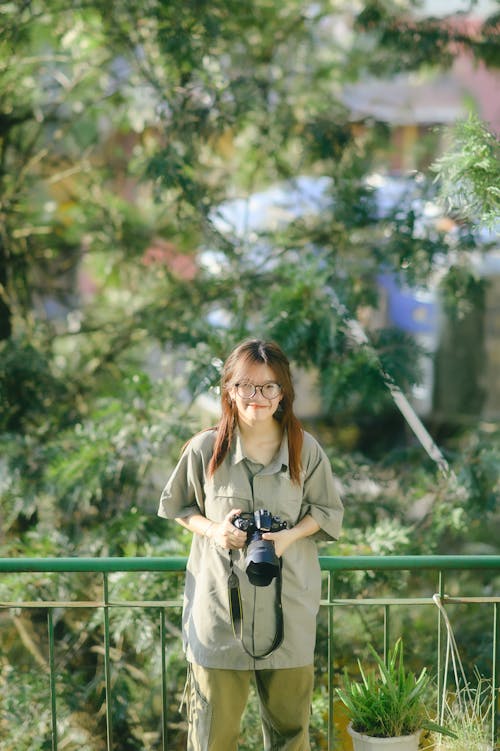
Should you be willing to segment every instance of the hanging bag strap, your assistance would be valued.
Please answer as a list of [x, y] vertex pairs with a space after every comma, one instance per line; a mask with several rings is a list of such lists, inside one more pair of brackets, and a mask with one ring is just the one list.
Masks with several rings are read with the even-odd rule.
[[245, 652], [254, 659], [264, 659], [270, 656], [282, 643], [284, 636], [284, 629], [282, 603], [281, 599], [282, 587], [282, 560], [280, 559], [279, 573], [276, 577], [275, 602], [275, 613], [276, 629], [274, 638], [270, 648], [260, 654], [255, 654], [245, 645], [243, 635], [243, 612], [239, 580], [237, 575], [233, 568], [232, 551], [229, 551], [230, 573], [228, 579], [228, 585], [229, 607], [234, 637], [240, 641]]

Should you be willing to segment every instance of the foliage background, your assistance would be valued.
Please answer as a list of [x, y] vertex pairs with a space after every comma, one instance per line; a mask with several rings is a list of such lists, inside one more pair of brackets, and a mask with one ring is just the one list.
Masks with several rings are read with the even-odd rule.
[[[317, 376], [323, 416], [306, 424], [327, 449], [346, 501], [346, 527], [342, 541], [322, 554], [465, 552], [473, 545], [495, 553], [499, 469], [498, 424], [482, 422], [479, 411], [462, 419], [431, 420], [429, 426], [458, 477], [460, 492], [442, 477], [404, 426], [380, 374], [380, 362], [405, 391], [420, 379], [415, 341], [392, 328], [371, 331], [372, 350], [354, 347], [330, 291], [355, 315], [377, 308], [379, 271], [388, 269], [410, 283], [427, 283], [436, 257], [453, 259], [441, 285], [458, 331], [467, 311], [481, 300], [481, 287], [468, 262], [478, 243], [471, 229], [479, 214], [489, 221], [498, 209], [498, 149], [480, 123], [455, 138], [463, 161], [474, 158], [477, 143], [488, 150], [489, 164], [459, 202], [466, 219], [457, 237], [431, 229], [422, 235], [412, 209], [381, 217], [365, 177], [383, 166], [389, 134], [386, 124], [373, 122], [360, 133], [353, 128], [339, 95], [344, 84], [372, 73], [379, 75], [451, 64], [458, 41], [489, 66], [498, 66], [498, 17], [487, 19], [478, 35], [458, 37], [431, 18], [408, 20], [413, 3], [384, 1], [285, 3], [190, 0], [181, 4], [165, 2], [27, 0], [0, 3], [0, 539], [2, 556], [166, 556], [187, 553], [189, 536], [155, 518], [158, 494], [184, 440], [208, 420], [199, 395], [215, 394], [219, 365], [234, 343], [250, 333], [278, 339], [299, 369]], [[2, 611], [0, 750], [50, 748], [45, 622], [42, 612]], [[159, 685], [158, 625], [155, 613], [124, 610], [112, 616], [115, 713], [119, 749], [159, 749]], [[59, 711], [64, 748], [104, 749], [102, 625], [92, 612], [61, 611], [57, 616]], [[303, 174], [330, 179], [323, 211], [252, 233], [221, 232], [216, 209], [227, 201]], [[1, 600], [100, 596], [95, 581], [42, 574], [1, 578]], [[177, 708], [183, 677], [178, 612], [168, 620], [169, 731], [175, 747], [183, 746], [184, 726]], [[112, 580], [113, 595], [144, 599], [179, 597], [182, 581], [124, 575]], [[318, 688], [314, 710], [317, 748], [324, 747], [324, 625], [319, 623]], [[258, 721], [252, 704], [245, 719], [246, 748], [259, 747]], [[347, 15], [352, 31], [332, 41], [332, 25]], [[458, 165], [456, 156], [438, 163], [445, 196], [449, 164]], [[339, 586], [361, 592], [369, 583], [347, 577]], [[359, 636], [360, 649], [377, 627], [365, 622]]]

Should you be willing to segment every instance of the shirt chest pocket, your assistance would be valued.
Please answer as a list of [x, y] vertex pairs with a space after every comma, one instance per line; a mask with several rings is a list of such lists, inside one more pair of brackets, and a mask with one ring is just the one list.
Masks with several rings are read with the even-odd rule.
[[205, 489], [205, 508], [206, 516], [210, 519], [217, 522], [222, 521], [229, 512], [236, 509], [243, 511], [252, 511], [253, 507], [253, 503], [251, 493], [251, 489], [247, 487], [231, 485], [225, 485], [212, 482], [208, 484]]
[[289, 524], [293, 525], [297, 523], [301, 516], [303, 494], [301, 485], [292, 482], [287, 474], [281, 473], [276, 475], [257, 477], [254, 478], [254, 488], [255, 508], [264, 508], [270, 511], [273, 515], [278, 516]]

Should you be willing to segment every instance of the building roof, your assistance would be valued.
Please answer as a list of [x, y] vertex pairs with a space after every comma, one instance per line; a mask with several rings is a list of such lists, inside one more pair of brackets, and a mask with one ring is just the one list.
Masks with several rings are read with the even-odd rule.
[[381, 79], [369, 78], [346, 86], [343, 91], [342, 100], [351, 113], [351, 119], [355, 121], [371, 118], [396, 125], [423, 124], [450, 124], [467, 114], [464, 102], [466, 92], [458, 81], [449, 74], [441, 74], [429, 79], [413, 74], [401, 73], [390, 79]]

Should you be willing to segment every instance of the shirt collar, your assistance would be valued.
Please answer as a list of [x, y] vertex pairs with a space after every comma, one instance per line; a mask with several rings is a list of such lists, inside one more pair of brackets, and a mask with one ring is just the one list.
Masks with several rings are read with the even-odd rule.
[[288, 469], [289, 465], [289, 458], [288, 435], [286, 430], [283, 435], [279, 451], [275, 459], [276, 464], [284, 471]]
[[246, 457], [244, 453], [243, 444], [239, 430], [236, 428], [234, 432], [232, 448], [232, 463], [237, 464], [246, 459]]
[[[285, 431], [283, 435], [279, 450], [270, 465], [266, 469], [273, 472], [279, 470], [286, 471], [289, 466], [289, 453], [287, 432]], [[245, 454], [241, 435], [237, 427], [234, 434], [231, 462], [235, 465], [248, 458]]]

